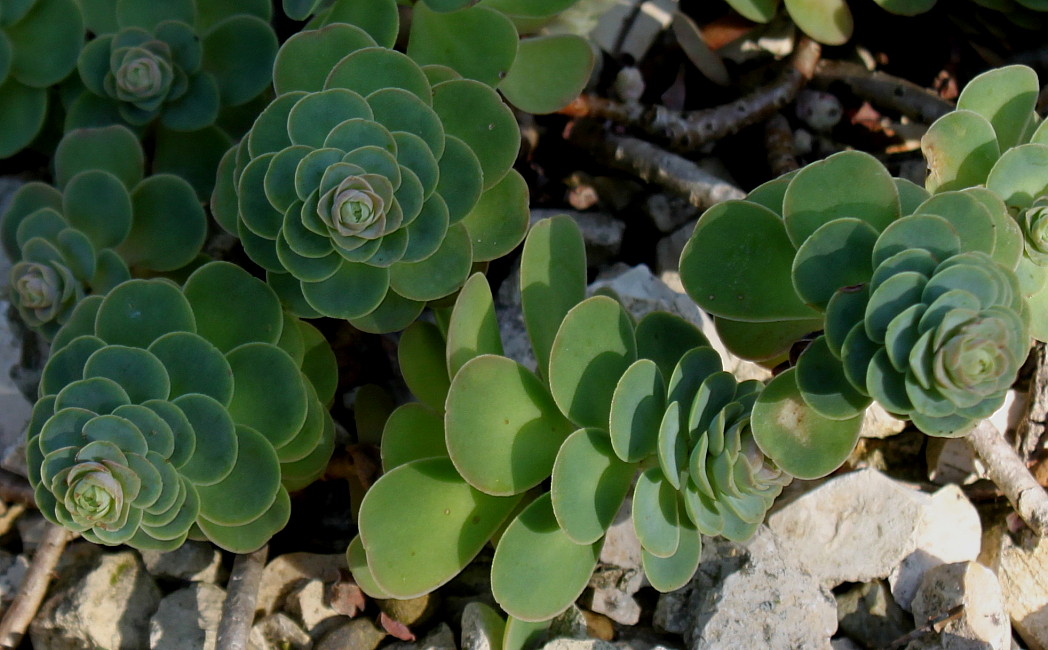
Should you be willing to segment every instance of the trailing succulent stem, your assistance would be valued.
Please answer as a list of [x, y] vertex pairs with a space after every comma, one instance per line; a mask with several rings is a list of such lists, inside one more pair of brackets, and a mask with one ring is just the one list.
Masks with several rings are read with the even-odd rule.
[[[635, 323], [616, 300], [604, 295], [585, 299], [585, 262], [580, 232], [568, 217], [558, 217], [535, 225], [525, 243], [521, 271], [521, 291], [528, 334], [540, 365], [535, 373], [503, 355], [489, 288], [483, 276], [475, 275], [464, 285], [445, 329], [419, 322], [404, 332], [399, 352], [404, 378], [421, 401], [399, 407], [389, 418], [382, 437], [383, 476], [369, 490], [360, 508], [360, 533], [347, 552], [357, 582], [372, 596], [406, 598], [431, 591], [456, 575], [490, 540], [495, 546], [491, 586], [500, 605], [517, 621], [546, 621], [567, 607], [586, 586], [602, 547], [604, 535], [627, 496], [632, 492], [633, 523], [643, 548], [645, 573], [653, 586], [666, 592], [687, 583], [699, 564], [702, 533], [745, 540], [760, 524], [768, 507], [790, 478], [760, 450], [750, 430], [751, 412], [763, 385], [756, 381], [736, 383], [697, 328], [673, 315], [655, 311]], [[408, 503], [405, 493], [420, 495]]]

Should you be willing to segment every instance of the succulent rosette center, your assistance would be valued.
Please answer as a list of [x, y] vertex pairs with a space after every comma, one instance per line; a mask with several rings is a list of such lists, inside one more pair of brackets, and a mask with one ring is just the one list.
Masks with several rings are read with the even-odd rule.
[[166, 98], [171, 87], [174, 76], [171, 61], [144, 47], [130, 47], [114, 52], [114, 61], [119, 61], [113, 66], [113, 94], [116, 99], [137, 105], [148, 110]]
[[100, 462], [85, 462], [75, 467], [70, 471], [66, 480], [69, 488], [66, 494], [65, 505], [74, 518], [105, 528], [109, 524], [116, 522], [119, 517], [124, 502], [123, 489], [120, 483], [113, 475], [105, 464]]
[[1041, 266], [1048, 266], [1048, 205], [1035, 205], [1023, 212], [1019, 220], [1023, 230], [1024, 236], [1026, 253], [1030, 260]]
[[27, 324], [32, 327], [40, 327], [46, 323], [61, 322], [82, 295], [83, 291], [78, 282], [67, 268], [60, 264], [47, 264], [29, 261], [21, 261], [12, 266], [10, 277], [12, 292], [12, 301]]
[[319, 201], [317, 211], [321, 221], [328, 227], [332, 238], [344, 238], [343, 243], [348, 245], [351, 238], [374, 239], [383, 235], [386, 222], [386, 209], [390, 196], [383, 197], [374, 187], [388, 185], [383, 178], [365, 174], [360, 176], [350, 176], [328, 191]]

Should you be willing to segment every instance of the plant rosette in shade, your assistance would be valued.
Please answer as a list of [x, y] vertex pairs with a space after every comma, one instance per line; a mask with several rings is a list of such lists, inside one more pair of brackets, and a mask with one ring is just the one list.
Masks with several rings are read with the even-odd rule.
[[[930, 435], [958, 436], [999, 407], [1029, 349], [1031, 308], [1022, 293], [1017, 272], [1023, 248], [1022, 232], [997, 194], [982, 187], [931, 194], [907, 181], [892, 178], [876, 159], [861, 152], [842, 152], [757, 188], [745, 200], [724, 202], [703, 214], [681, 257], [681, 276], [688, 294], [713, 316], [727, 347], [746, 358], [778, 360], [803, 336], [809, 340], [794, 367], [776, 377], [757, 401], [751, 421], [758, 445], [785, 471], [805, 478], [825, 475], [845, 460], [853, 447], [865, 408], [874, 400]], [[709, 259], [725, 260], [725, 265], [706, 264]]]
[[11, 156], [30, 144], [41, 130], [45, 122], [49, 105], [48, 88], [61, 82], [74, 68], [84, 40], [84, 23], [76, 0], [28, 0], [20, 2], [5, 2], [0, 9], [0, 122], [5, 126], [0, 132], [0, 158]]
[[77, 65], [84, 90], [70, 105], [67, 126], [96, 126], [116, 118], [136, 127], [159, 120], [164, 127], [177, 131], [196, 131], [214, 124], [222, 107], [242, 105], [266, 90], [278, 41], [269, 23], [271, 12], [270, 3], [258, 1], [236, 3], [228, 1], [198, 3], [193, 0], [179, 0], [161, 3], [146, 3], [125, 0], [105, 3], [85, 3], [85, 23], [95, 37], [82, 50]]
[[519, 147], [519, 130], [511, 111], [489, 86], [460, 77], [447, 68], [421, 67], [405, 55], [377, 45], [372, 37], [355, 26], [337, 23], [293, 36], [282, 46], [273, 69], [277, 98], [263, 111], [243, 140], [223, 157], [211, 206], [220, 225], [240, 237], [247, 255], [266, 270], [268, 281], [293, 312], [302, 317], [326, 316], [346, 319], [361, 330], [381, 332], [403, 329], [418, 316], [427, 302], [453, 294], [463, 285], [474, 264], [503, 256], [520, 243], [528, 225], [527, 188], [520, 174], [511, 169]]
[[25, 322], [50, 340], [84, 294], [103, 293], [130, 277], [131, 271], [151, 273], [175, 271], [195, 261], [203, 244], [207, 227], [206, 215], [192, 187], [182, 178], [169, 174], [144, 175], [144, 157], [137, 137], [122, 125], [69, 131], [59, 143], [54, 157], [56, 187], [33, 181], [20, 187], [0, 220], [0, 242], [13, 265], [10, 277], [11, 299]]
[[45, 366], [27, 436], [27, 463], [38, 506], [47, 520], [74, 530], [96, 544], [126, 544], [141, 549], [172, 550], [188, 539], [208, 540], [225, 549], [240, 553], [256, 550], [287, 523], [290, 511], [289, 491], [303, 488], [322, 474], [333, 451], [334, 426], [325, 406], [333, 397], [336, 380], [336, 359], [318, 330], [286, 313], [267, 285], [230, 263], [212, 262], [199, 267], [182, 287], [163, 279], [125, 281], [103, 296], [82, 299], [53, 343], [52, 354]]
[[401, 406], [390, 415], [382, 435], [383, 476], [367, 491], [360, 508], [359, 535], [346, 552], [357, 583], [373, 597], [411, 598], [439, 587], [460, 572], [489, 541], [496, 547], [490, 575], [495, 599], [516, 621], [546, 621], [564, 610], [582, 593], [595, 567], [607, 530], [624, 501], [632, 492], [633, 523], [642, 546], [644, 570], [650, 584], [664, 592], [687, 584], [699, 564], [702, 533], [744, 540], [752, 534], [789, 478], [758, 449], [750, 429], [750, 411], [763, 386], [755, 381], [736, 383], [697, 328], [676, 316], [655, 311], [635, 323], [618, 302], [607, 295], [585, 299], [586, 265], [581, 233], [568, 216], [538, 222], [525, 243], [521, 267], [521, 289], [525, 320], [539, 366], [537, 375], [503, 355], [490, 289], [482, 274], [472, 276], [459, 295], [444, 328], [418, 321], [404, 332], [398, 354], [405, 381], [420, 401]]
[[1039, 340], [1048, 339], [1048, 268], [1045, 253], [1048, 248], [1048, 229], [1043, 219], [1048, 197], [1048, 129], [1035, 110], [1040, 87], [1036, 73], [1030, 67], [1011, 65], [985, 72], [972, 79], [965, 87], [958, 98], [956, 110], [936, 120], [922, 139], [921, 146], [929, 167], [926, 187], [933, 195], [983, 186], [995, 194], [1021, 229], [1023, 245], [1017, 268], [1021, 291], [1030, 310], [1031, 334]]
[[[446, 66], [465, 78], [477, 80], [499, 90], [510, 104], [528, 113], [552, 113], [576, 98], [589, 80], [595, 59], [593, 47], [587, 40], [573, 34], [537, 34], [541, 28], [578, 2], [574, 0], [421, 0], [410, 5], [410, 24], [406, 53], [419, 64]], [[313, 15], [306, 27], [315, 29], [337, 22], [352, 24], [366, 31], [382, 46], [394, 47], [399, 25], [398, 2], [394, 0], [340, 0], [330, 3], [319, 0], [282, 0], [284, 12], [297, 21]]]

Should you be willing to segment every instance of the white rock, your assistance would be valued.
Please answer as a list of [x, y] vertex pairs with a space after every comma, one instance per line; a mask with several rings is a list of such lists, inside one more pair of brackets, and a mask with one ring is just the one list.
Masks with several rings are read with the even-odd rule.
[[690, 220], [697, 218], [699, 210], [682, 197], [660, 192], [648, 196], [644, 202], [643, 209], [661, 233], [669, 233]]
[[1048, 650], [1048, 539], [1033, 538], [1030, 542], [1017, 545], [1002, 527], [993, 530], [987, 535], [986, 546], [990, 567], [996, 571], [1004, 597], [1006, 609], [1014, 628], [1030, 650]]
[[453, 633], [450, 628], [446, 623], [441, 623], [421, 640], [413, 643], [403, 642], [394, 643], [388, 646], [384, 647], [384, 650], [457, 650]]
[[212, 650], [216, 647], [217, 633], [226, 592], [221, 588], [209, 583], [198, 582], [174, 592], [163, 599], [150, 622], [150, 649], [155, 650]]
[[530, 370], [535, 370], [537, 362], [530, 345], [523, 316], [520, 295], [520, 268], [519, 261], [514, 264], [514, 268], [501, 284], [494, 298], [496, 314], [505, 356], [516, 361]]
[[660, 239], [656, 246], [656, 265], [659, 273], [672, 272], [678, 272], [681, 255], [696, 225], [697, 219], [685, 224], [676, 230]]
[[27, 511], [18, 518], [15, 523], [22, 545], [23, 552], [30, 554], [34, 553], [49, 524], [38, 511]]
[[378, 646], [387, 635], [368, 618], [359, 618], [345, 621], [328, 632], [313, 646], [313, 650], [372, 650]]
[[781, 648], [830, 649], [830, 639], [837, 627], [836, 605], [832, 595], [812, 574], [795, 560], [793, 550], [765, 525], [744, 545], [717, 539], [705, 539], [700, 567], [691, 583], [691, 608], [694, 618], [684, 637], [692, 650], [733, 650], [739, 648]]
[[939, 565], [928, 571], [913, 601], [913, 611], [916, 622], [946, 617], [954, 608], [961, 606], [960, 617], [943, 624], [940, 635], [926, 635], [908, 645], [908, 650], [1004, 650], [1011, 648], [1011, 630], [1000, 585], [992, 571], [975, 561]]
[[779, 535], [801, 563], [825, 585], [832, 587], [843, 582], [865, 582], [884, 577], [916, 548], [916, 537], [923, 508], [931, 500], [928, 496], [895, 481], [873, 469], [864, 469], [832, 479], [770, 515], [767, 521], [769, 527]]
[[964, 485], [970, 484], [982, 478], [986, 478], [985, 467], [964, 438], [947, 438], [929, 437], [925, 453], [927, 465], [929, 469], [929, 480], [938, 484], [945, 484], [952, 483]]
[[253, 625], [249, 637], [249, 643], [256, 650], [310, 650], [313, 645], [312, 639], [297, 623], [284, 613], [276, 613], [263, 618]]
[[46, 600], [30, 626], [30, 634], [34, 647], [52, 650], [76, 650], [99, 647], [115, 650], [135, 650], [148, 647], [150, 618], [156, 610], [160, 600], [160, 591], [146, 571], [137, 553], [130, 551], [97, 554], [98, 561], [92, 570], [69, 586], [54, 593]]
[[13, 555], [6, 552], [0, 552], [0, 607], [6, 607], [13, 599], [28, 569], [30, 562], [29, 558], [24, 554]]
[[301, 581], [313, 579], [331, 583], [338, 579], [340, 569], [344, 568], [346, 560], [344, 554], [316, 554], [300, 552], [281, 555], [269, 562], [263, 571], [257, 600], [256, 609], [266, 614], [272, 613], [280, 607], [286, 595]]
[[596, 639], [565, 639], [555, 639], [542, 646], [542, 650], [615, 650], [616, 646], [609, 642]]
[[[669, 27], [677, 7], [677, 0], [648, 0], [643, 3], [644, 9], [635, 15], [634, 19], [630, 19], [633, 14], [633, 3], [618, 2], [601, 14], [590, 37], [604, 50], [616, 54], [629, 53], [635, 61], [641, 61], [662, 31]], [[621, 34], [623, 28], [627, 30], [625, 34]]]
[[890, 437], [903, 431], [908, 423], [891, 415], [879, 403], [874, 402], [865, 411], [860, 435], [865, 438], [881, 439]]
[[323, 622], [334, 617], [343, 616], [331, 607], [326, 596], [326, 584], [319, 579], [311, 579], [300, 583], [289, 592], [285, 599], [285, 609], [296, 617], [306, 631], [313, 635], [316, 628]]
[[599, 561], [604, 566], [591, 581], [592, 591], [584, 597], [583, 604], [592, 611], [602, 614], [623, 625], [634, 625], [640, 620], [641, 608], [632, 596], [645, 584], [642, 563], [642, 551], [630, 516], [631, 500], [627, 499], [620, 508], [606, 534]]
[[501, 616], [491, 607], [479, 601], [474, 601], [467, 604], [463, 611], [461, 619], [461, 650], [500, 650], [505, 623]]
[[948, 485], [935, 492], [922, 508], [915, 540], [916, 548], [888, 575], [894, 600], [907, 611], [923, 579], [925, 572], [938, 565], [975, 560], [979, 555], [982, 536], [982, 528], [979, 514], [958, 485]]
[[149, 572], [154, 576], [196, 582], [207, 582], [214, 583], [218, 581], [221, 564], [221, 556], [218, 550], [209, 543], [190, 540], [174, 551], [165, 552], [146, 550], [141, 551], [142, 558]]
[[1021, 393], [1012, 388], [1006, 394], [1005, 399], [1001, 407], [993, 414], [988, 419], [1003, 433], [1010, 431], [1014, 431], [1020, 420], [1024, 417], [1028, 396], [1026, 392]]

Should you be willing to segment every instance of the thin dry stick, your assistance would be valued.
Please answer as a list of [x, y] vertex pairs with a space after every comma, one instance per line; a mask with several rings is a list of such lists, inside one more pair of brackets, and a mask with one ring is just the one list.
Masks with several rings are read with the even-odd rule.
[[72, 533], [63, 527], [48, 524], [31, 564], [10, 607], [0, 622], [0, 648], [15, 648], [20, 644], [32, 620], [42, 603], [55, 568], [65, 547], [72, 537]]
[[811, 85], [823, 88], [828, 88], [834, 85], [842, 84], [857, 96], [878, 107], [895, 111], [918, 122], [929, 124], [939, 117], [953, 110], [953, 105], [942, 99], [933, 92], [909, 81], [878, 71], [870, 71], [861, 65], [851, 62], [822, 60], [818, 63]]
[[1048, 424], [1048, 359], [1045, 344], [1039, 343], [1035, 346], [1034, 355], [1035, 370], [1031, 379], [1028, 398], [1023, 418], [1019, 422], [1016, 428], [1016, 435], [1015, 446], [1022, 459], [1028, 459], [1038, 450], [1040, 441]]
[[663, 106], [646, 106], [635, 103], [622, 103], [591, 95], [583, 95], [559, 112], [577, 117], [591, 117], [608, 119], [638, 130], [678, 151], [693, 151], [701, 145], [735, 133], [745, 127], [762, 121], [792, 101], [814, 73], [821, 51], [819, 44], [804, 37], [798, 43], [790, 66], [771, 84], [735, 101], [715, 108], [683, 112], [673, 111]]
[[987, 420], [982, 420], [967, 437], [968, 443], [984, 462], [991, 480], [1001, 489], [1023, 521], [1042, 538], [1048, 533], [1048, 494], [1037, 482], [1025, 465], [995, 426]]
[[774, 177], [798, 169], [798, 163], [794, 154], [794, 144], [793, 133], [788, 121], [781, 113], [776, 112], [765, 122], [765, 142], [769, 167]]
[[238, 554], [235, 559], [227, 586], [227, 593], [223, 606], [216, 642], [217, 650], [247, 650], [249, 636], [255, 613], [259, 585], [268, 554], [268, 545], [250, 554]]
[[606, 134], [592, 124], [577, 123], [568, 138], [574, 144], [588, 150], [600, 161], [629, 172], [648, 182], [657, 184], [688, 199], [690, 203], [700, 208], [705, 208], [725, 200], [745, 198], [745, 194], [741, 189], [704, 171], [694, 163], [648, 142], [636, 138]]
[[928, 633], [941, 633], [948, 623], [958, 619], [962, 616], [964, 609], [964, 605], [957, 605], [941, 616], [930, 620], [924, 625], [915, 629], [892, 642], [887, 648], [887, 650], [893, 650], [907, 646], [911, 642]]

